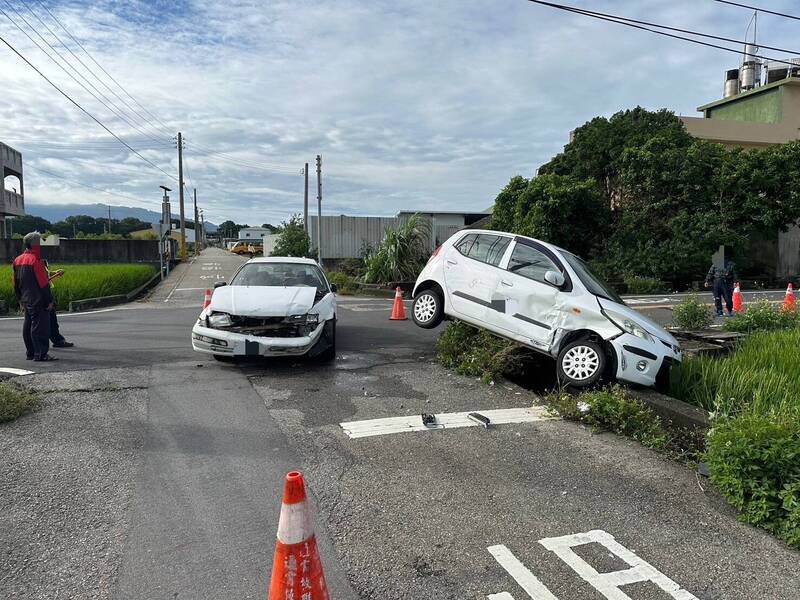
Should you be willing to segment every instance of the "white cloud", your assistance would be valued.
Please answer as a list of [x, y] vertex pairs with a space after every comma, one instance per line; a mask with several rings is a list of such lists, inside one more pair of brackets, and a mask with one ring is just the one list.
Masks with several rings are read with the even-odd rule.
[[[512, 174], [530, 175], [565, 144], [570, 130], [596, 115], [640, 105], [692, 115], [696, 106], [720, 96], [724, 69], [735, 66], [738, 57], [516, 0], [371, 1], [347, 0], [258, 1], [230, 0], [91, 2], [65, 1], [47, 4], [111, 74], [160, 119], [146, 129], [160, 144], [121, 122], [73, 82], [1, 16], [0, 32], [49, 76], [152, 161], [173, 174], [178, 164], [170, 138], [179, 128], [186, 135], [188, 184], [197, 187], [200, 201], [212, 221], [277, 222], [302, 209], [302, 163], [313, 163], [315, 154], [323, 154], [325, 212], [390, 215], [400, 209], [485, 209]], [[135, 203], [53, 179], [32, 168], [26, 175], [26, 196], [35, 203], [108, 202], [159, 209], [160, 185], [178, 185], [115, 142], [7, 50], [0, 75], [3, 140], [23, 151], [26, 163], [83, 183], [141, 199]], [[735, 8], [686, 0], [573, 1], [587, 8], [741, 38], [751, 15]], [[794, 45], [793, 23], [763, 15], [759, 27], [763, 42], [782, 47]], [[37, 3], [28, 3], [42, 19], [49, 19]], [[791, 12], [791, 1], [774, 4]], [[225, 157], [208, 156], [207, 150], [226, 153]], [[269, 169], [252, 169], [252, 164], [270, 164]]]

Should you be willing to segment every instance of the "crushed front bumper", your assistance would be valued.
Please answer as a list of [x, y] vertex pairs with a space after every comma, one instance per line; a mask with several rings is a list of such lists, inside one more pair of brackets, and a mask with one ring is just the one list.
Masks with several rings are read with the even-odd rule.
[[619, 380], [649, 387], [663, 387], [669, 380], [669, 374], [671, 367], [682, 362], [682, 355], [679, 347], [657, 339], [653, 342], [649, 342], [631, 334], [625, 333], [609, 341], [616, 352], [617, 371], [615, 376]]
[[242, 334], [219, 329], [209, 328], [196, 323], [192, 330], [192, 346], [195, 351], [203, 353], [221, 356], [299, 356], [307, 354], [317, 343], [322, 335], [326, 322], [321, 322], [309, 335], [294, 337], [268, 337]]

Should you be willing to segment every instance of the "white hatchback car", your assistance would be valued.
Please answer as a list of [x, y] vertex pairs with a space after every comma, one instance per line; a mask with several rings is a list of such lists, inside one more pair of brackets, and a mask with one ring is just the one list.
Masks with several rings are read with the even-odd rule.
[[644, 386], [665, 385], [671, 366], [681, 361], [681, 351], [676, 339], [653, 321], [633, 310], [578, 257], [560, 248], [535, 239], [507, 233], [483, 230], [464, 230], [457, 233], [436, 249], [415, 283], [412, 315], [415, 323], [422, 328], [434, 328], [446, 317], [461, 320], [555, 358], [559, 381], [577, 387], [585, 387], [596, 383], [605, 375]]
[[203, 310], [192, 330], [192, 344], [195, 351], [213, 355], [218, 361], [243, 356], [290, 356], [307, 355], [329, 360], [335, 357], [337, 308], [335, 295], [336, 287], [328, 282], [322, 270], [314, 260], [302, 258], [280, 257], [254, 258], [242, 265], [228, 284], [223, 282], [216, 284], [210, 305]]

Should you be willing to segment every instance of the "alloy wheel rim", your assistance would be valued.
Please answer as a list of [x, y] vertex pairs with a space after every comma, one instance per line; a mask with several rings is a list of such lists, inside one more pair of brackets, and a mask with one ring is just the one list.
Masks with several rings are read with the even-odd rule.
[[419, 322], [425, 323], [431, 320], [435, 314], [436, 310], [436, 302], [432, 295], [426, 294], [419, 297], [414, 305], [414, 315]]
[[588, 346], [579, 345], [569, 349], [562, 358], [562, 368], [565, 374], [574, 380], [580, 381], [588, 379], [594, 375], [599, 368], [600, 358], [596, 350]]

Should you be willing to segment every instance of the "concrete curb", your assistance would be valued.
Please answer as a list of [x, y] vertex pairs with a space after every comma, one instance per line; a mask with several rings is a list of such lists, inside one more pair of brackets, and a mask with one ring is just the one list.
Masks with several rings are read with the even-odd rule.
[[156, 273], [152, 278], [134, 290], [126, 294], [85, 299], [69, 302], [69, 312], [78, 312], [91, 309], [102, 308], [130, 302], [151, 289], [161, 281], [161, 273]]
[[633, 398], [639, 400], [648, 406], [660, 417], [679, 427], [696, 428], [706, 429], [710, 428], [710, 420], [709, 413], [703, 409], [684, 402], [650, 389], [627, 389], [626, 392]]

